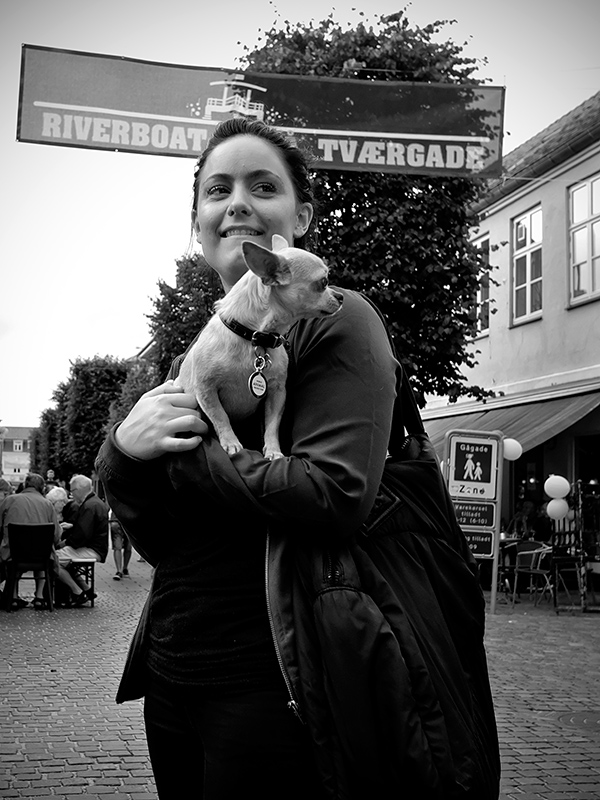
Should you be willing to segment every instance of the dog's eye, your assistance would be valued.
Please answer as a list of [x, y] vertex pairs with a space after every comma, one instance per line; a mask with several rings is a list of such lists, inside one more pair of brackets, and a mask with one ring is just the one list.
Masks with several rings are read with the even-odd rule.
[[319, 282], [318, 286], [320, 291], [324, 292], [328, 286], [328, 278], [326, 277]]

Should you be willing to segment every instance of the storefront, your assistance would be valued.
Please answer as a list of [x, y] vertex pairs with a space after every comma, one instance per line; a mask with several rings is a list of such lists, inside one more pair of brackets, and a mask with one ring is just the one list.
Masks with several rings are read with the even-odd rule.
[[575, 388], [572, 393], [546, 399], [518, 397], [498, 398], [484, 403], [470, 404], [468, 413], [456, 413], [461, 409], [448, 407], [423, 411], [424, 424], [440, 459], [444, 459], [444, 444], [447, 431], [454, 429], [500, 431], [507, 437], [515, 439], [522, 445], [523, 454], [517, 461], [505, 463], [503, 487], [502, 518], [506, 526], [523, 503], [532, 503], [538, 511], [547, 500], [543, 490], [544, 481], [551, 474], [562, 474], [572, 484], [579, 480], [588, 484], [600, 481], [600, 390], [577, 394]]

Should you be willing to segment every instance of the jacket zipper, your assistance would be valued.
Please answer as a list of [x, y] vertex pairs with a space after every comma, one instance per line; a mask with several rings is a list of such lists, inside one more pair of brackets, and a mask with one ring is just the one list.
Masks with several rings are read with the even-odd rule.
[[304, 724], [299, 705], [287, 671], [285, 667], [275, 629], [269, 591], [269, 562], [270, 540], [270, 535], [267, 531], [266, 545], [265, 566], [265, 586], [266, 602], [268, 617], [272, 638], [279, 667], [285, 683], [289, 697], [287, 706], [295, 715], [302, 724]]
[[331, 551], [327, 551], [324, 561], [324, 573], [325, 583], [328, 585], [338, 585], [342, 582], [344, 575], [340, 564], [332, 555]]

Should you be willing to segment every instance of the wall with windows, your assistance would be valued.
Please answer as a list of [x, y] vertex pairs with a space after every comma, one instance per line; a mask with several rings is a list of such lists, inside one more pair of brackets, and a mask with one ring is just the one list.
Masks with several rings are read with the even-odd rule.
[[31, 428], [21, 428], [5, 428], [0, 444], [1, 467], [0, 474], [15, 487], [22, 482], [29, 471], [31, 450]]
[[482, 286], [478, 297], [480, 333], [472, 348], [481, 351], [477, 356], [478, 366], [466, 373], [470, 382], [510, 394], [516, 394], [599, 378], [600, 306], [600, 145], [596, 145], [534, 181], [526, 182], [513, 193], [489, 207], [475, 235], [476, 244], [489, 254], [490, 263], [498, 268], [491, 273], [491, 286]]

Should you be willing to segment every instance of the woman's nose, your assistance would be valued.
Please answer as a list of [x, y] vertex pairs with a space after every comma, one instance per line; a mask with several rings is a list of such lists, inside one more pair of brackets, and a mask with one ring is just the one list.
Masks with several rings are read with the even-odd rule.
[[229, 215], [234, 216], [237, 214], [244, 214], [249, 215], [251, 211], [246, 192], [241, 189], [232, 192], [230, 196], [230, 202], [227, 211]]

